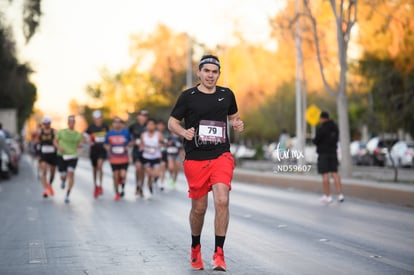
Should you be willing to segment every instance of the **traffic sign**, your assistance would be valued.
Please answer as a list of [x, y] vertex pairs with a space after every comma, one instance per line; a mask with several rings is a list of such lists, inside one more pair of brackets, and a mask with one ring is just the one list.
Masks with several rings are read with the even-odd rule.
[[321, 109], [319, 109], [316, 105], [312, 104], [307, 108], [305, 116], [306, 117], [306, 121], [312, 126], [316, 126], [318, 124], [320, 117]]

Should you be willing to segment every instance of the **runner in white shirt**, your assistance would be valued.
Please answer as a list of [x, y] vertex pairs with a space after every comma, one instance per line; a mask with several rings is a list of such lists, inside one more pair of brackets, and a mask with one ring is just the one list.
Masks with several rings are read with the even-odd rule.
[[141, 134], [141, 138], [140, 147], [143, 152], [142, 156], [144, 169], [147, 176], [148, 187], [151, 194], [153, 193], [153, 184], [156, 184], [159, 176], [160, 170], [161, 157], [162, 157], [161, 151], [161, 147], [163, 143], [163, 136], [160, 132], [156, 130], [156, 124], [154, 119], [148, 119], [146, 128], [145, 132]]

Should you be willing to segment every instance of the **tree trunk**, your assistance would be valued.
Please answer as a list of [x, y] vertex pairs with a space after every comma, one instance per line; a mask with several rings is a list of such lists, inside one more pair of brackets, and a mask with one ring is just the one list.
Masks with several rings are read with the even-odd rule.
[[339, 123], [340, 141], [340, 149], [341, 155], [340, 168], [342, 176], [349, 179], [352, 175], [352, 162], [350, 152], [350, 142], [349, 123], [348, 106], [347, 95], [345, 89], [343, 91], [339, 90], [337, 97], [337, 106]]
[[347, 55], [348, 41], [344, 34], [342, 30], [342, 18], [337, 18], [336, 25], [338, 49], [338, 57], [340, 65], [339, 80], [339, 85], [337, 94], [336, 98], [337, 100], [337, 110], [338, 112], [340, 140], [341, 160], [341, 168], [342, 176], [349, 179], [352, 175], [352, 161], [350, 153], [350, 138], [349, 115], [347, 94], [346, 90], [347, 78], [346, 76], [348, 64]]

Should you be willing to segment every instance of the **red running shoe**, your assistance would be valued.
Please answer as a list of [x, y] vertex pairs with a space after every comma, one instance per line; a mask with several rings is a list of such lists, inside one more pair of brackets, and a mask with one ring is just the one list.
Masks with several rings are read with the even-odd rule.
[[97, 186], [95, 186], [94, 190], [94, 194], [93, 195], [95, 199], [99, 196], [99, 187]]
[[224, 253], [222, 248], [221, 247], [217, 247], [217, 251], [214, 253], [213, 258], [213, 270], [224, 271], [226, 271], [226, 264], [224, 258]]
[[50, 196], [54, 196], [54, 191], [52, 187], [53, 186], [49, 184], [48, 187], [48, 189]]
[[43, 195], [44, 198], [46, 198], [50, 195], [50, 191], [49, 188], [45, 188], [42, 195]]
[[120, 194], [118, 192], [115, 196], [114, 200], [117, 201], [119, 201], [121, 198]]
[[190, 262], [193, 269], [198, 270], [202, 270], [204, 269], [204, 265], [201, 254], [201, 245], [199, 244], [195, 247], [191, 247], [191, 260]]
[[98, 195], [103, 195], [103, 188], [104, 187], [100, 186], [98, 188]]

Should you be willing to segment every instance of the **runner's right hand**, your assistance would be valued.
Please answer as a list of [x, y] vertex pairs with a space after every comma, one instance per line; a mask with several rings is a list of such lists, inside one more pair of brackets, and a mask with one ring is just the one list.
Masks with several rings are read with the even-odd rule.
[[192, 127], [190, 128], [185, 130], [184, 134], [184, 138], [187, 140], [192, 140], [194, 138], [195, 132], [195, 131], [194, 127]]

